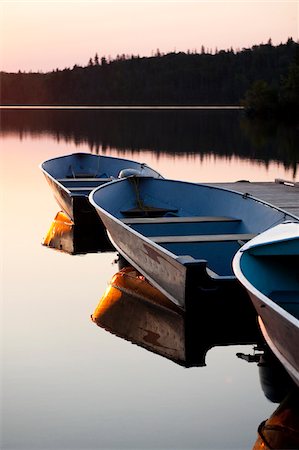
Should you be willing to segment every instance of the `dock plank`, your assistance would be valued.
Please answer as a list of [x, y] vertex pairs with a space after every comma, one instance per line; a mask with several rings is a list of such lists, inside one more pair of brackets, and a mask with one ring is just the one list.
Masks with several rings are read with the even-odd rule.
[[208, 185], [236, 191], [242, 193], [247, 193], [252, 196], [267, 202], [294, 215], [299, 219], [299, 186], [296, 184], [291, 186], [284, 184], [272, 182], [238, 182], [223, 183], [203, 183]]

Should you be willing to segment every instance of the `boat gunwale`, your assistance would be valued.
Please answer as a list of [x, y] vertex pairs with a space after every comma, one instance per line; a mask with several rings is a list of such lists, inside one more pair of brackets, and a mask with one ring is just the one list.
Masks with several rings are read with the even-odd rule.
[[[218, 186], [214, 185], [208, 185], [204, 183], [198, 183], [172, 179], [166, 178], [156, 178], [148, 176], [149, 177], [138, 177], [141, 178], [148, 178], [161, 181], [192, 185], [201, 187], [200, 186], [210, 189], [214, 190], [218, 190], [227, 192], [232, 193], [243, 198], [246, 196], [241, 192]], [[286, 216], [292, 217], [299, 224], [299, 218], [293, 214], [272, 204], [251, 195], [247, 193], [246, 198], [250, 199], [280, 212]], [[99, 208], [104, 209], [97, 205], [93, 199], [94, 194], [99, 190], [104, 188], [112, 183], [116, 183], [135, 178], [139, 178], [132, 174], [131, 176], [123, 178], [116, 179], [110, 182], [101, 185], [93, 189], [90, 193], [88, 197], [90, 202], [95, 208]], [[124, 226], [132, 231], [136, 231], [120, 219], [104, 210], [112, 217], [120, 222]], [[272, 225], [271, 224], [270, 228], [275, 227], [276, 223]], [[258, 236], [261, 233], [257, 233]], [[282, 222], [278, 222], [278, 224]]]
[[[50, 174], [46, 169], [44, 165], [50, 162], [81, 155], [87, 156], [89, 158], [98, 158], [106, 160], [111, 160], [111, 159], [123, 161], [127, 163], [131, 163], [135, 165], [144, 166], [154, 172], [159, 178], [163, 178], [161, 174], [151, 167], [146, 163], [142, 163], [134, 160], [124, 158], [120, 158], [116, 156], [99, 155], [95, 155], [91, 153], [83, 152], [76, 152], [68, 154], [59, 156], [45, 160], [38, 165], [41, 171], [58, 185], [67, 193], [72, 197], [72, 191], [64, 186], [61, 182], [58, 181], [59, 179]], [[108, 179], [107, 183], [114, 181], [109, 178]], [[89, 195], [81, 194], [84, 196], [88, 196]], [[99, 187], [98, 185], [95, 189]]]
[[[258, 198], [254, 196], [249, 193], [245, 193], [245, 194], [239, 191], [234, 190], [214, 185], [208, 185], [204, 183], [197, 183], [197, 185], [202, 185], [210, 188], [217, 189], [229, 192], [240, 195], [241, 197], [251, 199], [259, 203], [261, 203], [278, 211], [286, 215], [291, 217], [296, 220], [295, 221], [299, 223], [299, 217], [290, 212], [287, 211], [275, 205], [264, 200]], [[270, 226], [270, 228], [274, 227], [275, 225], [276, 224]], [[287, 220], [289, 219], [284, 219]], [[282, 222], [277, 222], [280, 223]]]
[[[291, 241], [298, 239], [299, 235], [294, 235], [291, 233], [285, 233], [281, 238], [274, 233], [273, 235], [273, 229], [283, 226], [286, 228], [288, 228], [293, 225], [297, 225], [299, 230], [299, 221], [293, 221], [287, 220], [279, 224], [264, 231], [264, 232], [259, 234], [248, 242], [242, 246], [240, 250], [244, 253], [245, 252], [254, 250], [258, 248], [265, 247], [286, 242]], [[268, 237], [265, 241], [264, 236]], [[263, 238], [261, 236], [262, 233]]]
[[67, 188], [60, 182], [59, 182], [57, 178], [55, 178], [48, 172], [42, 167], [43, 162], [40, 166], [40, 168], [44, 174], [46, 178], [50, 178], [52, 182], [53, 182], [63, 190], [70, 196], [71, 196], [71, 191]]
[[[149, 176], [143, 177], [137, 177], [134, 175], [126, 177], [113, 180], [111, 183], [121, 182], [121, 181], [130, 179], [135, 178], [150, 178], [155, 180], [185, 184], [204, 187], [208, 189], [223, 191], [235, 194], [243, 198], [247, 198], [262, 204], [278, 211], [285, 215], [295, 219], [295, 221], [299, 223], [299, 217], [290, 212], [283, 209], [264, 200], [258, 198], [248, 193], [245, 194], [239, 191], [226, 188], [220, 186], [203, 183], [199, 183], [182, 180], [178, 180], [167, 178], [157, 178]], [[97, 187], [90, 193], [89, 198], [96, 190], [104, 188], [109, 183], [105, 183], [105, 186], [103, 185]], [[274, 223], [270, 228], [274, 227], [275, 225]]]

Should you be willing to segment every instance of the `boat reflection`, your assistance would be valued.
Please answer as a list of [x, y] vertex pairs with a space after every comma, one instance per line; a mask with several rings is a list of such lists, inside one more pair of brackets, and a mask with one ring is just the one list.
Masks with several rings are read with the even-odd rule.
[[[191, 317], [171, 302], [131, 267], [126, 265], [114, 275], [94, 312], [91, 317], [96, 324], [115, 335], [129, 341], [185, 367], [204, 366], [206, 354], [213, 346], [247, 344], [256, 344], [253, 355], [238, 353], [237, 356], [249, 362], [257, 363], [259, 372], [260, 384], [266, 398], [271, 402], [280, 404], [270, 417], [259, 425], [257, 431], [257, 438], [251, 450], [290, 449], [299, 449], [299, 390], [281, 364], [266, 345], [261, 336], [256, 321], [252, 322], [251, 317], [239, 324], [231, 313], [221, 318], [226, 325], [215, 334], [215, 328], [207, 318], [206, 314], [200, 314], [200, 309]], [[124, 265], [125, 261], [120, 257], [119, 266]]]
[[125, 267], [114, 275], [93, 314], [92, 319], [97, 325], [118, 336], [134, 343], [186, 367], [205, 365], [205, 357], [208, 350], [215, 346], [246, 344], [256, 344], [262, 340], [254, 317], [249, 316], [240, 324], [228, 307], [228, 315], [222, 318], [222, 327], [214, 326], [211, 317], [206, 314], [212, 314], [212, 304], [209, 312], [199, 306], [190, 315], [175, 305], [149, 283], [131, 267]]
[[76, 225], [64, 212], [60, 211], [56, 215], [45, 237], [42, 242], [42, 245], [73, 255], [78, 254], [83, 254], [97, 252], [103, 252], [114, 251], [105, 233], [93, 233], [87, 232], [86, 227], [82, 226], [82, 222]]
[[259, 365], [259, 374], [262, 389], [267, 399], [275, 403], [279, 403], [278, 407], [267, 420], [264, 420], [259, 426], [257, 432], [258, 436], [252, 450], [289, 449], [299, 449], [299, 389], [276, 358], [271, 352], [266, 350], [260, 357]]

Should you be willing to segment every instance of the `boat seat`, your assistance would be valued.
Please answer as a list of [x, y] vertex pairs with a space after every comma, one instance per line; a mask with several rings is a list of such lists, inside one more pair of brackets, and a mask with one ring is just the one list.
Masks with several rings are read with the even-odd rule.
[[134, 224], [148, 224], [153, 223], [153, 224], [176, 223], [191, 223], [212, 222], [236, 222], [236, 221], [240, 222], [241, 220], [236, 218], [221, 216], [192, 216], [188, 217], [184, 216], [180, 217], [181, 216], [170, 216], [168, 217], [151, 217], [131, 218], [127, 218], [121, 219], [122, 222], [129, 225]]
[[90, 191], [94, 190], [97, 186], [89, 187], [91, 186], [83, 186], [79, 187], [67, 187], [67, 188], [70, 192], [85, 191]]
[[71, 174], [66, 175], [66, 178], [69, 179], [78, 179], [94, 177], [93, 173], [87, 172], [86, 173], [82, 172], [77, 173], [73, 170], [71, 170]]
[[100, 182], [105, 182], [112, 181], [113, 179], [112, 177], [98, 178], [96, 178], [91, 176], [89, 177], [64, 178], [57, 179], [57, 181], [61, 183], [66, 182], [79, 182], [77, 181], [84, 182], [93, 181]]
[[[138, 207], [133, 208], [126, 210], [121, 210], [120, 212], [125, 216], [130, 217], [130, 221], [133, 218], [153, 218], [162, 217], [164, 214], [169, 213], [176, 213], [178, 210], [175, 208], [163, 208], [147, 206], [145, 206], [140, 208]], [[119, 219], [122, 220], [124, 219]]]
[[214, 242], [237, 241], [247, 241], [252, 239], [257, 234], [222, 234], [216, 235], [198, 235], [166, 236], [159, 236], [147, 237], [152, 241], [159, 244], [164, 243], [186, 243], [207, 242]]

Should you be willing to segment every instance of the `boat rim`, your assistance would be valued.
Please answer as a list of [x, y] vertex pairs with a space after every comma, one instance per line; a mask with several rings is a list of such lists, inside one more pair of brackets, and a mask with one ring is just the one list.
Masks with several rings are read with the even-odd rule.
[[[45, 160], [38, 165], [39, 169], [43, 172], [45, 176], [49, 178], [63, 190], [69, 195], [73, 195], [70, 189], [67, 188], [45, 169], [44, 164], [45, 164], [51, 161], [58, 160], [73, 156], [80, 155], [86, 155], [92, 158], [111, 159], [126, 161], [128, 163], [132, 163], [142, 165], [150, 169], [154, 172], [161, 178], [161, 174], [154, 169], [150, 167], [147, 163], [142, 163], [132, 160], [124, 158], [119, 158], [114, 156], [100, 155], [95, 155], [91, 153], [83, 152], [75, 152], [68, 154], [64, 155], [60, 155], [56, 157]], [[108, 181], [108, 183], [112, 181]]]
[[[259, 247], [263, 246], [282, 242], [295, 240], [299, 238], [299, 222], [297, 221], [287, 220], [273, 227], [269, 228], [262, 233], [261, 233], [242, 246], [241, 250], [242, 252]], [[292, 228], [298, 228], [298, 235], [294, 235]], [[282, 233], [278, 234], [277, 229], [281, 232]]]

